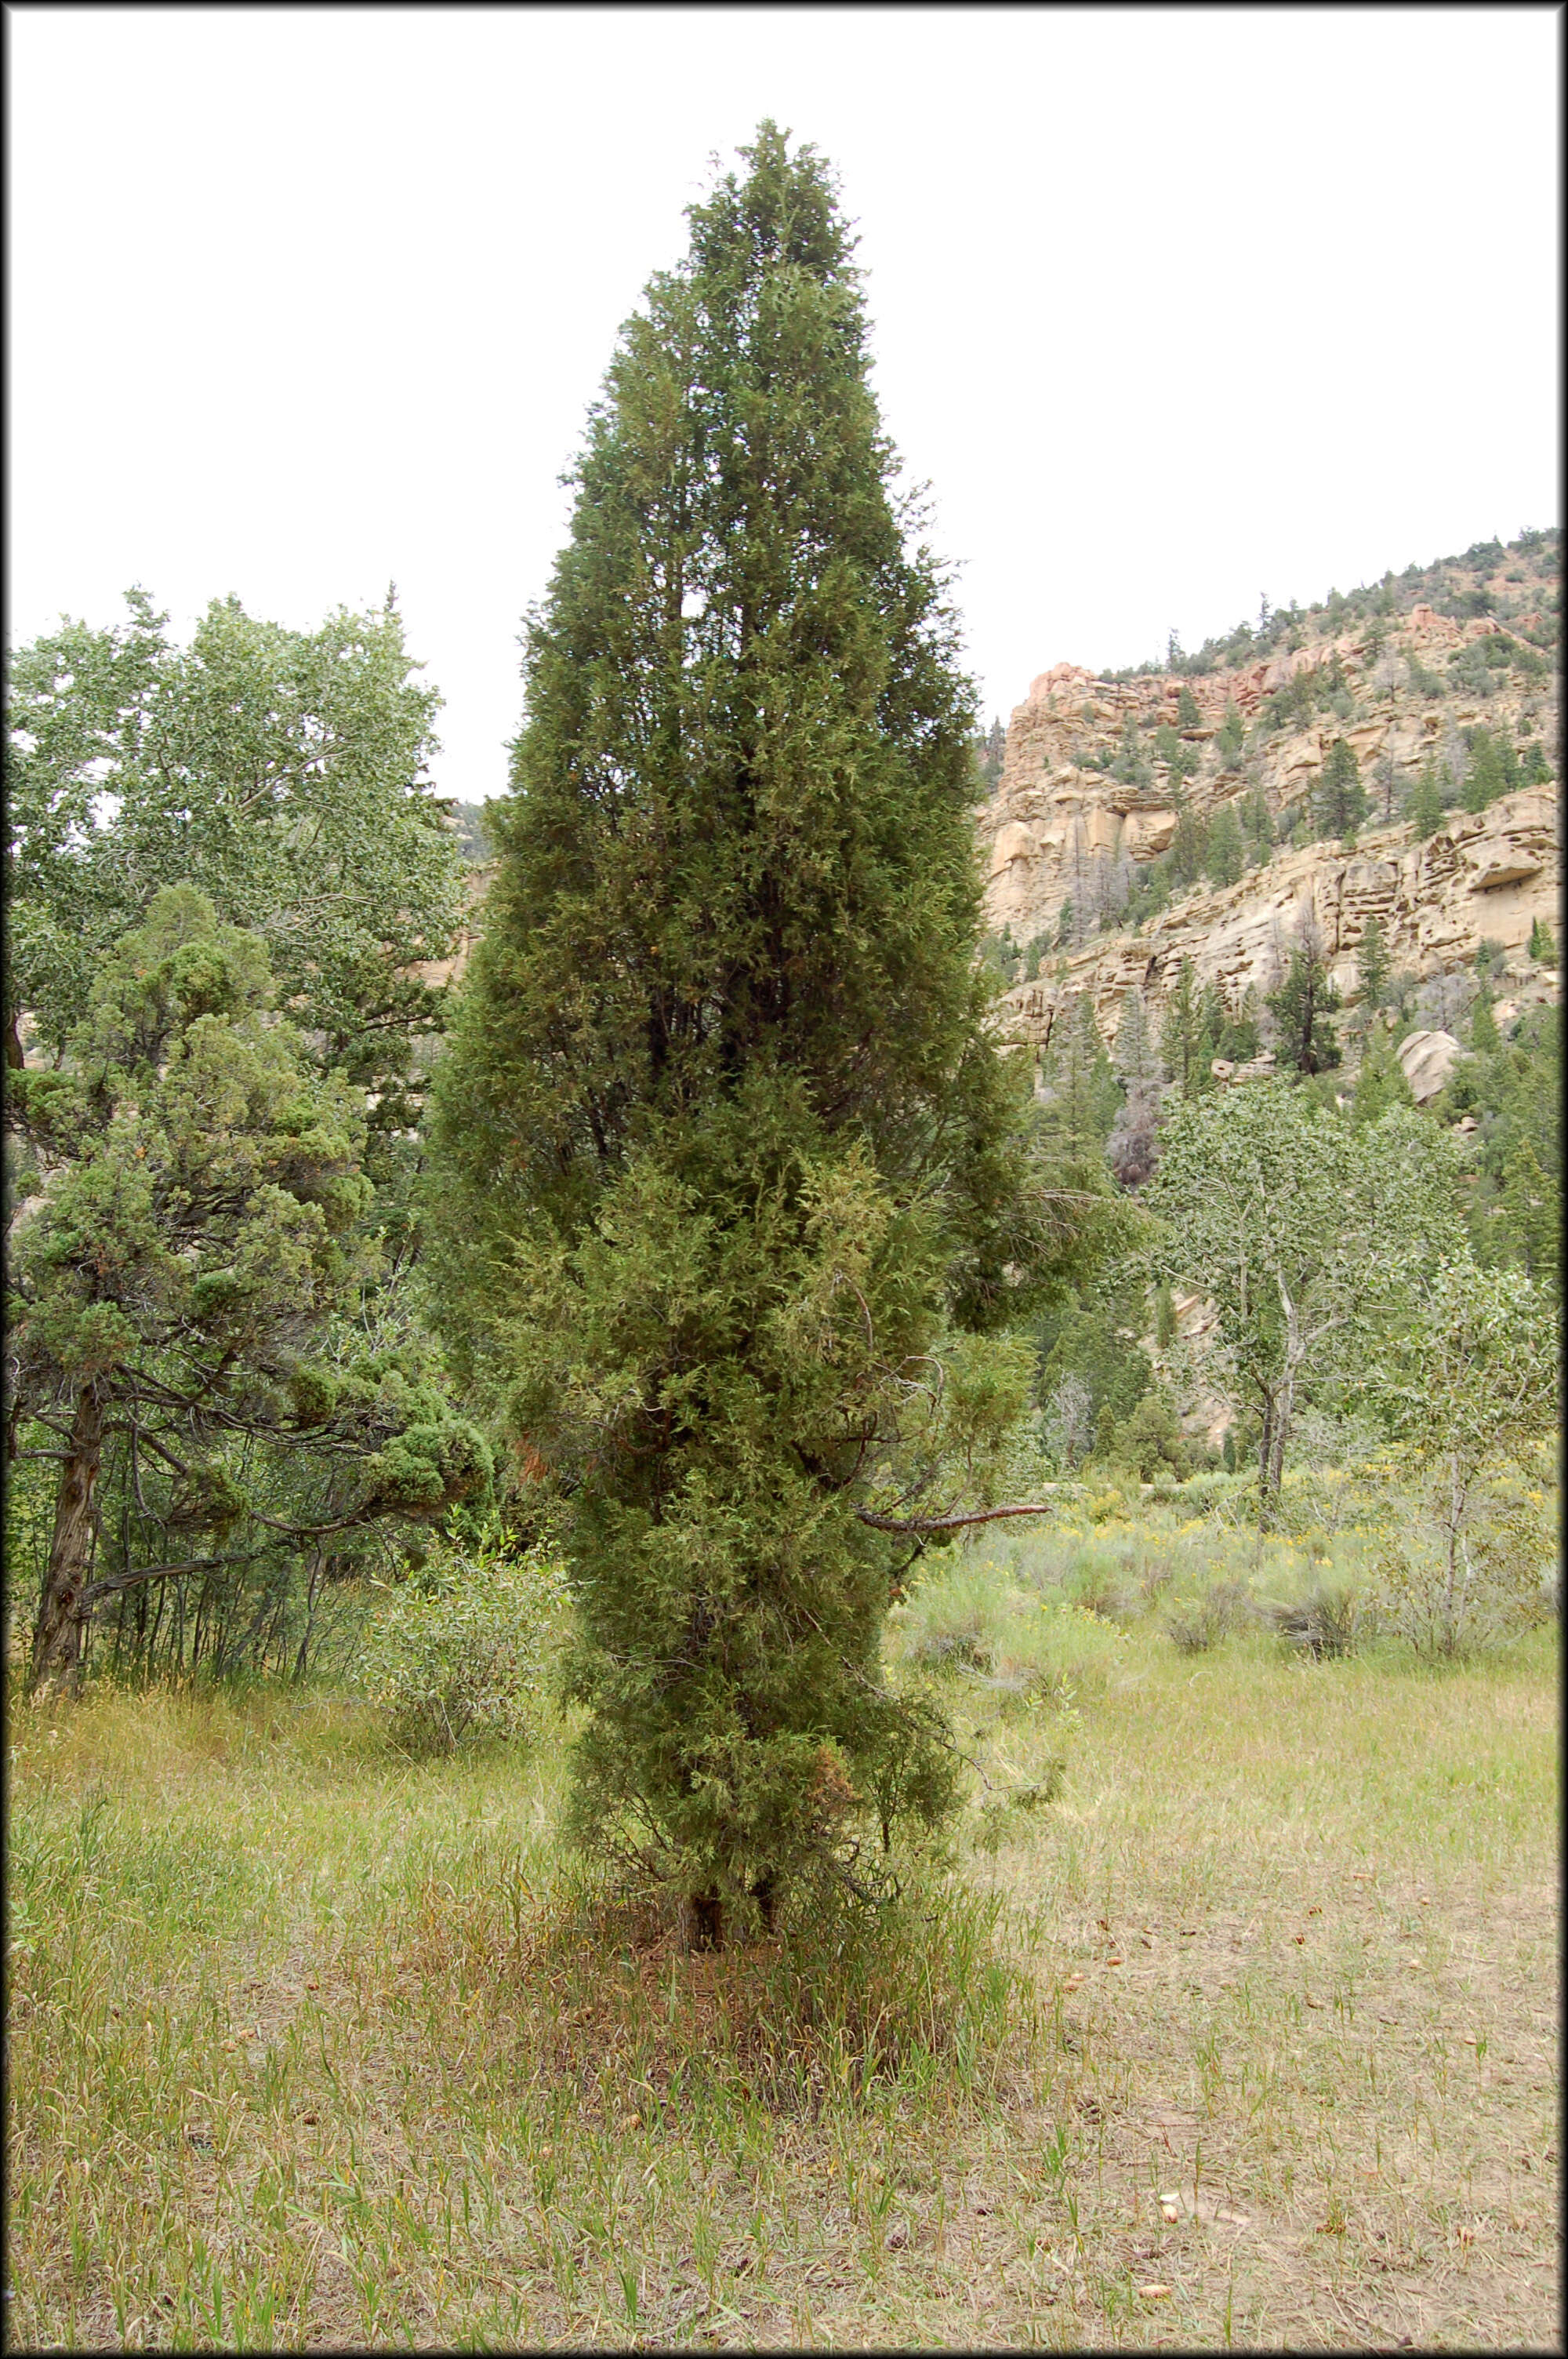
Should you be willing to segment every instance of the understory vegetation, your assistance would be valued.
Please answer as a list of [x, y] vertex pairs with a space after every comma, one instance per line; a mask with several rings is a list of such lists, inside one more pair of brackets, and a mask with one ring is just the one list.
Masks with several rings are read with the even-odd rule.
[[1293, 1477], [1301, 1527], [1259, 1545], [1219, 1487], [1206, 1516], [1091, 1493], [1027, 1537], [944, 1552], [892, 1616], [890, 1676], [941, 1693], [965, 1756], [965, 1808], [947, 1845], [878, 1914], [811, 1889], [770, 1941], [694, 1954], [669, 1914], [587, 1868], [558, 1835], [572, 1719], [536, 1720], [530, 1739], [410, 1751], [372, 1705], [326, 1685], [96, 1687], [75, 1707], [16, 1712], [11, 1733], [11, 2334], [32, 2348], [573, 2343], [1294, 2346], [1362, 2337], [1441, 2347], [1552, 2340], [1555, 2312], [1555, 1625], [1464, 1665], [1429, 1667], [1397, 1637], [1314, 1642], [1303, 1615], [1368, 1590], [1374, 1550], [1348, 1522], [1326, 1533]]

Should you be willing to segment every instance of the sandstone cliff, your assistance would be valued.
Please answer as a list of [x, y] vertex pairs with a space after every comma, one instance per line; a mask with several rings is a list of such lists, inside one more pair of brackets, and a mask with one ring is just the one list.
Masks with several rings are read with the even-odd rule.
[[1041, 1045], [1048, 1041], [1054, 1013], [1076, 994], [1090, 991], [1107, 1042], [1113, 1041], [1124, 991], [1139, 988], [1153, 1009], [1162, 1006], [1184, 958], [1192, 958], [1199, 985], [1217, 982], [1228, 1010], [1238, 1014], [1249, 986], [1261, 998], [1281, 973], [1290, 943], [1308, 914], [1315, 920], [1340, 993], [1349, 1004], [1356, 995], [1356, 952], [1369, 917], [1378, 918], [1396, 966], [1423, 978], [1469, 963], [1484, 939], [1510, 953], [1504, 972], [1517, 995], [1555, 997], [1556, 976], [1523, 958], [1535, 918], [1557, 927], [1560, 865], [1560, 806], [1554, 788], [1506, 796], [1482, 814], [1453, 813], [1428, 841], [1417, 843], [1408, 822], [1366, 832], [1351, 853], [1331, 842], [1288, 850], [1228, 887], [1198, 886], [1133, 933], [1106, 932], [1053, 962], [1048, 975], [1006, 994], [1016, 1036]]
[[[1017, 1038], [1045, 1042], [1056, 1010], [1075, 993], [1091, 992], [1107, 1039], [1114, 1038], [1120, 994], [1136, 986], [1158, 1011], [1185, 957], [1193, 960], [1200, 984], [1216, 982], [1234, 1015], [1249, 987], [1260, 997], [1277, 981], [1289, 941], [1310, 913], [1347, 1002], [1356, 993], [1356, 951], [1369, 918], [1379, 919], [1395, 967], [1422, 979], [1468, 964], [1484, 939], [1509, 953], [1509, 988], [1530, 998], [1552, 995], [1556, 979], [1523, 959], [1537, 918], [1557, 928], [1560, 868], [1559, 669], [1533, 649], [1487, 670], [1487, 644], [1519, 654], [1525, 624], [1552, 648], [1552, 625], [1532, 611], [1507, 629], [1494, 614], [1462, 620], [1421, 601], [1369, 630], [1301, 629], [1302, 642], [1260, 660], [1194, 677], [1155, 672], [1112, 681], [1065, 662], [1040, 675], [1011, 718], [999, 788], [979, 814], [990, 927], [1035, 946], [1042, 973], [1007, 995]], [[1229, 886], [1194, 886], [1132, 931], [1119, 925], [1111, 905], [1087, 938], [1057, 947], [1065, 904], [1076, 902], [1081, 936], [1087, 891], [1119, 878], [1121, 893], [1173, 840], [1182, 797], [1169, 761], [1152, 756], [1152, 731], [1172, 730], [1195, 768], [1184, 786], [1185, 805], [1201, 818], [1260, 797], [1279, 834], [1305, 809], [1334, 739], [1346, 739], [1378, 802], [1399, 799], [1429, 756], [1445, 776], [1464, 766], [1465, 732], [1477, 726], [1545, 747], [1552, 778], [1501, 797], [1479, 814], [1454, 809], [1424, 842], [1407, 819], [1365, 825], [1352, 846], [1331, 839], [1285, 844]], [[1279, 695], [1304, 673], [1336, 680], [1334, 709], [1279, 723]], [[1118, 747], [1139, 746], [1141, 781], [1123, 784], [1108, 774]]]

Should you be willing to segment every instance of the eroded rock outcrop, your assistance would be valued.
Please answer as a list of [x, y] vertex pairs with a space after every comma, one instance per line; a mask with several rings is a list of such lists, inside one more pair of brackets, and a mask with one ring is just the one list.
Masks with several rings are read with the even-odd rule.
[[1286, 851], [1229, 887], [1197, 887], [1131, 934], [1104, 934], [1052, 962], [1048, 973], [1005, 995], [1018, 1038], [1044, 1043], [1056, 1010], [1078, 992], [1091, 991], [1106, 1038], [1113, 1039], [1123, 992], [1138, 988], [1155, 1009], [1162, 1006], [1185, 958], [1192, 959], [1199, 986], [1217, 984], [1229, 1012], [1238, 1014], [1249, 987], [1260, 1000], [1278, 982], [1303, 919], [1314, 920], [1337, 987], [1348, 1004], [1357, 995], [1357, 951], [1370, 919], [1376, 916], [1394, 965], [1423, 978], [1469, 962], [1484, 939], [1509, 953], [1505, 969], [1527, 995], [1554, 995], [1555, 975], [1523, 961], [1535, 919], [1557, 926], [1559, 799], [1551, 789], [1528, 789], [1502, 799], [1483, 814], [1453, 813], [1427, 842], [1417, 842], [1408, 823], [1368, 833], [1350, 853], [1330, 842]]
[[[1324, 638], [1249, 667], [1184, 679], [1162, 674], [1108, 683], [1066, 662], [1040, 674], [1011, 717], [998, 791], [979, 812], [989, 922], [1019, 943], [1054, 941], [1071, 901], [1081, 934], [1086, 902], [1127, 881], [1171, 842], [1179, 811], [1169, 763], [1150, 757], [1151, 731], [1168, 723], [1198, 765], [1184, 788], [1186, 806], [1208, 819], [1225, 803], [1261, 796], [1274, 822], [1304, 803], [1337, 736], [1355, 748], [1363, 782], [1378, 796], [1379, 779], [1411, 779], [1428, 756], [1463, 761], [1464, 732], [1477, 724], [1556, 747], [1556, 679], [1507, 677], [1487, 697], [1425, 692], [1424, 668], [1498, 631], [1490, 616], [1460, 623], [1420, 603], [1378, 643], [1350, 635]], [[1065, 998], [1087, 989], [1109, 1038], [1121, 993], [1137, 986], [1158, 1008], [1188, 956], [1202, 985], [1217, 982], [1231, 1013], [1273, 988], [1303, 918], [1314, 920], [1342, 995], [1355, 996], [1357, 944], [1375, 916], [1395, 966], [1421, 979], [1468, 963], [1484, 940], [1520, 961], [1537, 919], [1556, 928], [1561, 863], [1559, 791], [1550, 783], [1506, 794], [1479, 814], [1453, 810], [1424, 842], [1407, 821], [1365, 827], [1353, 846], [1325, 839], [1282, 849], [1231, 886], [1192, 888], [1134, 932], [1115, 929], [1114, 908], [1077, 948], [1043, 950], [1041, 976], [1008, 995], [1018, 1037], [1042, 1043]], [[1249, 722], [1297, 675], [1326, 667], [1346, 709], [1250, 739], [1242, 762], [1219, 734], [1228, 707]], [[1130, 720], [1149, 778], [1140, 787], [1117, 782], [1108, 766]], [[1555, 987], [1541, 969], [1520, 967], [1517, 981], [1535, 997]]]

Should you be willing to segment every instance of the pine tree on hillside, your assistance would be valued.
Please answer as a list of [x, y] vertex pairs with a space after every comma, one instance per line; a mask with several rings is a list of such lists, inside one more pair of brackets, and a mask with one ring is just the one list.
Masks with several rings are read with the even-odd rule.
[[1221, 770], [1234, 767], [1240, 760], [1245, 741], [1246, 728], [1240, 711], [1232, 700], [1227, 700], [1220, 727], [1216, 738], [1216, 748]]
[[1390, 972], [1390, 960], [1384, 934], [1377, 917], [1371, 916], [1367, 920], [1357, 952], [1357, 984], [1364, 1006], [1370, 1015], [1380, 1006]]
[[1400, 783], [1398, 766], [1390, 754], [1386, 752], [1379, 756], [1373, 772], [1373, 785], [1380, 803], [1379, 818], [1386, 824], [1391, 822]]
[[1288, 971], [1279, 987], [1265, 999], [1280, 1030], [1280, 1065], [1292, 1067], [1303, 1076], [1313, 1076], [1339, 1065], [1341, 1053], [1329, 1019], [1342, 1003], [1334, 986], [1319, 932], [1310, 919], [1303, 923], [1290, 952]]
[[1205, 862], [1206, 873], [1211, 882], [1222, 888], [1238, 882], [1245, 869], [1245, 849], [1239, 821], [1234, 806], [1227, 804], [1217, 811], [1209, 826]]
[[1160, 1038], [1162, 1060], [1183, 1098], [1200, 1093], [1210, 1082], [1209, 1066], [1213, 1052], [1205, 1023], [1205, 1012], [1191, 958], [1182, 959], [1175, 986], [1167, 1007]]
[[683, 1896], [698, 1941], [768, 1921], [802, 1875], [840, 1879], [867, 1832], [940, 1818], [952, 1791], [951, 1754], [929, 1707], [886, 1688], [879, 1638], [897, 1577], [931, 1518], [985, 1510], [1028, 1399], [1032, 1351], [1005, 1332], [1086, 1261], [1087, 1196], [1054, 1194], [1033, 1150], [1027, 1064], [999, 1050], [989, 1027], [972, 826], [971, 699], [938, 566], [909, 545], [873, 393], [860, 278], [826, 165], [769, 125], [691, 217], [690, 251], [626, 326], [579, 462], [571, 538], [526, 636], [526, 708], [507, 799], [492, 810], [500, 857], [463, 1010], [438, 1077], [428, 1202], [433, 1288], [460, 1375], [512, 1430], [520, 1471], [559, 1503], [579, 1614], [570, 1687], [588, 1712], [577, 1758], [577, 1822]]
[[1367, 815], [1368, 805], [1355, 749], [1341, 737], [1331, 745], [1313, 796], [1314, 815], [1323, 834], [1341, 838], [1351, 836]]
[[1488, 730], [1478, 725], [1473, 732], [1469, 747], [1469, 760], [1461, 796], [1462, 807], [1473, 813], [1482, 812], [1507, 789], [1507, 777], [1498, 747]]
[[1172, 875], [1179, 885], [1187, 886], [1196, 883], [1204, 871], [1208, 844], [1209, 827], [1200, 813], [1193, 810], [1181, 792], [1178, 780], [1175, 789], [1176, 821], [1167, 856]]
[[1121, 1101], [1089, 993], [1078, 993], [1054, 1030], [1043, 1071], [1044, 1097], [1042, 1117], [1043, 1133], [1057, 1155], [1067, 1162], [1093, 1161], [1099, 1154], [1114, 1123]]
[[1130, 1086], [1161, 1080], [1160, 1065], [1142, 995], [1136, 988], [1124, 991], [1116, 1038], [1113, 1061], [1117, 1073]]
[[1430, 839], [1443, 823], [1445, 811], [1434, 758], [1429, 754], [1423, 762], [1411, 796], [1410, 815], [1417, 841]]
[[1244, 832], [1253, 843], [1258, 857], [1267, 860], [1273, 843], [1274, 821], [1261, 781], [1256, 781], [1239, 807], [1239, 817]]

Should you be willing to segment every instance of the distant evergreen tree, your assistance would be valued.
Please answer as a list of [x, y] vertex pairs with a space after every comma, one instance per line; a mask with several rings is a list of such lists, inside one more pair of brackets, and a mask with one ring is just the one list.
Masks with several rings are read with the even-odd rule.
[[1543, 1169], [1530, 1139], [1520, 1136], [1503, 1163], [1498, 1226], [1504, 1256], [1538, 1282], [1555, 1287], [1560, 1275], [1562, 1219], [1561, 1187], [1556, 1177]]
[[1135, 988], [1125, 991], [1116, 1038], [1114, 1060], [1115, 1070], [1130, 1086], [1161, 1080], [1160, 1063], [1149, 1024], [1147, 1011], [1141, 993]]
[[1510, 733], [1505, 728], [1497, 733], [1495, 742], [1504, 793], [1512, 793], [1522, 784], [1519, 760]]
[[1211, 981], [1203, 991], [1200, 1001], [1201, 1051], [1206, 1064], [1220, 1052], [1220, 1043], [1228, 1027], [1228, 1018], [1223, 995], [1217, 981]]
[[1249, 1062], [1259, 1054], [1261, 1044], [1256, 989], [1249, 984], [1236, 1016], [1223, 1015], [1214, 1038], [1215, 1054], [1236, 1063]]
[[1309, 920], [1303, 924], [1291, 951], [1286, 976], [1266, 1002], [1279, 1027], [1281, 1063], [1310, 1078], [1339, 1065], [1341, 1054], [1329, 1020], [1342, 1004], [1333, 983], [1316, 927]]
[[1444, 822], [1444, 808], [1435, 762], [1430, 753], [1422, 765], [1411, 796], [1410, 813], [1417, 841], [1424, 841], [1433, 835]]
[[1080, 1385], [1084, 1397], [1075, 1419], [1075, 1456], [1092, 1440], [1095, 1421], [1102, 1408], [1109, 1408], [1113, 1420], [1127, 1417], [1149, 1390], [1154, 1373], [1148, 1354], [1133, 1338], [1146, 1310], [1141, 1291], [1130, 1271], [1108, 1275], [1092, 1287], [1071, 1288], [1063, 1303], [1043, 1315], [1034, 1331], [1039, 1355], [1038, 1397], [1047, 1405], [1065, 1386]]
[[1152, 770], [1140, 738], [1135, 718], [1130, 712], [1125, 717], [1117, 756], [1110, 766], [1110, 775], [1119, 782], [1140, 789], [1145, 788], [1152, 784]]
[[1325, 836], [1350, 837], [1367, 814], [1367, 800], [1354, 748], [1342, 737], [1332, 744], [1313, 795], [1314, 816]]
[[1390, 958], [1380, 924], [1374, 915], [1368, 919], [1357, 953], [1358, 990], [1366, 1008], [1372, 1013], [1380, 1006], [1390, 972]]
[[1400, 784], [1399, 769], [1391, 756], [1386, 752], [1379, 757], [1373, 772], [1373, 787], [1381, 805], [1380, 816], [1385, 824], [1391, 822]]
[[1166, 856], [1171, 875], [1176, 883], [1184, 886], [1196, 883], [1204, 872], [1209, 832], [1207, 824], [1177, 790], [1176, 799], [1177, 816], [1171, 843]]
[[1256, 781], [1240, 806], [1239, 814], [1244, 832], [1256, 846], [1259, 856], [1266, 859], [1273, 844], [1273, 819], [1261, 781]]
[[1042, 1133], [1051, 1150], [1065, 1162], [1079, 1162], [1099, 1157], [1114, 1123], [1121, 1100], [1096, 1017], [1092, 997], [1087, 992], [1076, 995], [1054, 1028], [1043, 1074], [1044, 1099], [1041, 1117]]
[[1203, 715], [1190, 687], [1184, 681], [1179, 691], [1176, 716], [1176, 727], [1184, 730], [1199, 728], [1203, 722]]
[[1557, 963], [1557, 948], [1552, 929], [1544, 920], [1538, 917], [1533, 919], [1527, 954], [1533, 960], [1542, 964], [1554, 967]]
[[995, 793], [1000, 784], [1005, 752], [1005, 731], [999, 718], [994, 718], [989, 730], [983, 737], [978, 735], [975, 741], [977, 764], [984, 791], [988, 797]]
[[1380, 1029], [1368, 1036], [1350, 1109], [1351, 1121], [1359, 1127], [1376, 1122], [1395, 1104], [1413, 1106], [1413, 1098], [1390, 1035]]
[[1470, 1009], [1470, 1045], [1476, 1054], [1489, 1054], [1500, 1049], [1502, 1044], [1493, 1012], [1494, 1001], [1490, 991], [1484, 984]]
[[1227, 700], [1221, 724], [1216, 738], [1216, 749], [1222, 770], [1234, 767], [1241, 758], [1246, 732], [1243, 718], [1233, 700]]
[[1205, 862], [1207, 875], [1217, 887], [1225, 887], [1238, 882], [1245, 869], [1245, 849], [1239, 820], [1233, 806], [1227, 803], [1218, 810], [1210, 823]]
[[1461, 801], [1464, 808], [1474, 814], [1483, 811], [1506, 790], [1506, 774], [1499, 752], [1489, 730], [1478, 724], [1472, 733], [1468, 749], [1469, 759], [1461, 792]]
[[1161, 1044], [1162, 1060], [1183, 1099], [1200, 1093], [1209, 1084], [1209, 1056], [1202, 1003], [1192, 959], [1181, 960], [1176, 984], [1169, 1001], [1162, 1030]]

